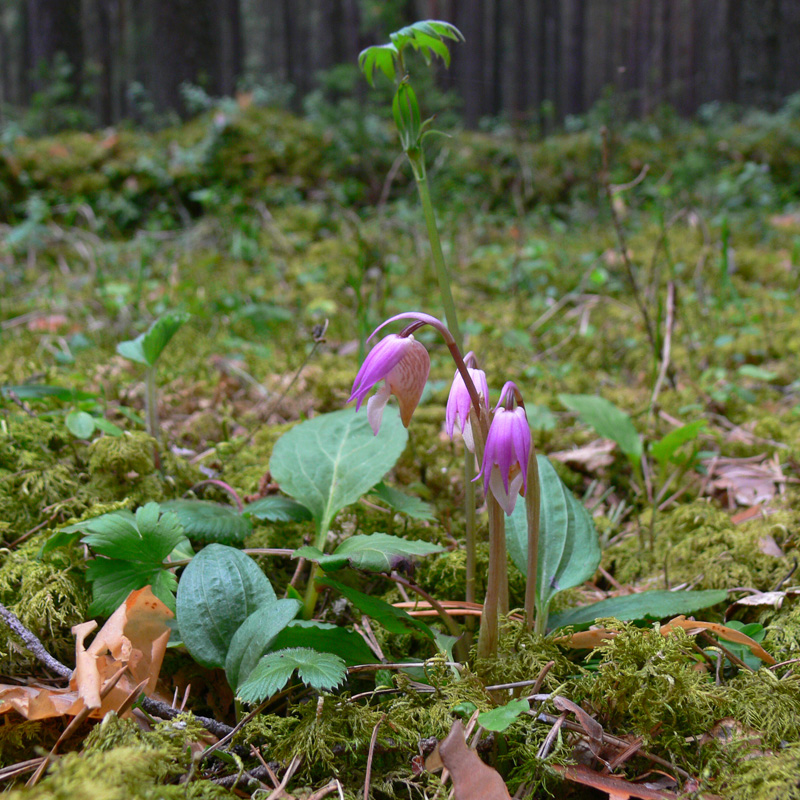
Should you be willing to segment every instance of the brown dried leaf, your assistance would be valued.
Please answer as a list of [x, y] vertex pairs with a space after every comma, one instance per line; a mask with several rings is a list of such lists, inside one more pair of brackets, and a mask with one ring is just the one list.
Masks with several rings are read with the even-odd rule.
[[[133, 592], [108, 620], [89, 646], [85, 647], [85, 639], [97, 626], [96, 622], [88, 621], [75, 626], [72, 630], [76, 637], [76, 667], [70, 680], [69, 688], [0, 685], [0, 714], [13, 709], [29, 720], [65, 715], [75, 716], [88, 709], [93, 717], [101, 717], [110, 710], [119, 710], [140, 685], [148, 695], [154, 691], [170, 633], [166, 623], [174, 615], [152, 592], [149, 586]], [[120, 669], [125, 673], [119, 678]]]
[[498, 772], [483, 762], [475, 751], [467, 746], [464, 736], [464, 727], [458, 719], [453, 725], [447, 737], [438, 744], [439, 755], [444, 766], [451, 774], [454, 788], [454, 800], [511, 800], [505, 784]]
[[602, 726], [581, 707], [577, 704], [567, 698], [560, 696], [553, 697], [553, 703], [558, 710], [571, 712], [576, 716], [581, 726], [585, 731], [591, 742], [599, 746], [602, 742], [603, 732]]
[[745, 606], [771, 606], [777, 610], [781, 608], [784, 600], [787, 596], [794, 597], [799, 595], [800, 591], [796, 590], [789, 590], [785, 591], [779, 591], [761, 592], [743, 597], [733, 603], [732, 605]]
[[598, 439], [582, 447], [568, 450], [551, 453], [550, 457], [562, 462], [574, 469], [587, 473], [593, 473], [612, 464], [614, 460], [613, 451], [616, 446], [613, 441], [606, 439]]
[[764, 503], [774, 498], [780, 487], [781, 491], [788, 478], [783, 474], [780, 462], [776, 459], [768, 461], [764, 455], [742, 459], [720, 458], [713, 460], [713, 473], [712, 470], [712, 461], [705, 462], [709, 468], [711, 479], [709, 483], [710, 488], [727, 493], [728, 497], [740, 505], [749, 507]]
[[630, 800], [630, 798], [639, 798], [643, 800], [677, 800], [678, 796], [674, 793], [667, 790], [633, 783], [620, 778], [601, 775], [583, 765], [571, 766], [553, 765], [553, 769], [559, 772], [565, 779], [582, 785], [591, 787], [607, 793], [610, 800]]
[[768, 534], [767, 535], [760, 537], [757, 544], [759, 549], [763, 554], [778, 557], [783, 557], [784, 553], [773, 537]]
[[768, 664], [776, 664], [775, 659], [758, 643], [748, 636], [736, 630], [718, 623], [688, 620], [682, 615], [661, 626], [661, 634], [665, 635], [675, 628], [681, 628], [691, 635], [702, 630], [712, 632], [729, 641], [748, 646], [752, 653]]
[[616, 632], [602, 627], [591, 629], [556, 638], [555, 641], [567, 647], [578, 649], [593, 649], [601, 645], [606, 641], [616, 636]]

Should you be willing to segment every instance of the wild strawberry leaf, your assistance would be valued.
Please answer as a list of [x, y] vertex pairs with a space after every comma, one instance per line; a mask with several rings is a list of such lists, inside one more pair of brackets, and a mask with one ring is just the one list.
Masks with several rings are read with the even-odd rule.
[[65, 528], [60, 533], [65, 535], [85, 533], [82, 540], [98, 556], [88, 565], [87, 578], [92, 584], [94, 598], [89, 611], [94, 615], [108, 615], [123, 602], [130, 592], [150, 584], [156, 596], [173, 609], [176, 578], [164, 568], [164, 561], [185, 538], [180, 523], [174, 514], [161, 512], [158, 504], [151, 502], [139, 508], [135, 514], [125, 510], [113, 512]]
[[280, 691], [289, 680], [293, 672], [297, 670], [301, 680], [307, 685], [318, 691], [330, 690], [341, 684], [346, 676], [347, 668], [345, 662], [335, 654], [319, 652], [309, 648], [291, 648], [270, 653], [262, 657], [247, 679], [239, 688], [237, 695], [241, 701], [248, 703], [258, 703]]

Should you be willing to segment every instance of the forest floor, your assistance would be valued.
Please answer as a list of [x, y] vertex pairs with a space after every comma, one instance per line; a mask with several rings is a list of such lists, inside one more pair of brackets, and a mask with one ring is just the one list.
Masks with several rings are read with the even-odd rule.
[[[476, 749], [518, 797], [800, 798], [800, 505], [800, 315], [800, 115], [792, 102], [776, 114], [711, 112], [695, 122], [661, 118], [610, 127], [609, 176], [603, 176], [600, 120], [587, 118], [584, 129], [534, 142], [506, 129], [439, 140], [430, 175], [461, 326], [494, 391], [513, 379], [524, 396], [535, 445], [593, 517], [603, 556], [591, 579], [556, 595], [547, 636], [533, 636], [513, 613], [502, 628], [499, 658], [451, 665], [422, 630], [388, 624], [329, 589], [321, 591], [314, 617], [360, 639], [352, 652], [408, 668], [352, 669], [338, 688], [321, 692], [299, 679], [252, 706], [236, 701], [223, 668], [203, 665], [177, 637], [145, 691], [189, 713], [172, 720], [138, 700], [138, 680], [107, 714], [66, 693], [70, 670], [87, 661], [72, 627], [96, 617], [102, 623], [116, 607], [97, 579], [104, 554], [89, 519], [188, 497], [217, 502], [222, 521], [197, 526], [181, 515], [182, 564], [158, 572], [167, 606], [193, 554], [213, 541], [248, 551], [280, 597], [302, 596], [308, 576], [290, 553], [315, 539], [315, 524], [301, 508], [257, 503], [282, 496], [272, 449], [287, 431], [345, 407], [371, 330], [390, 315], [411, 310], [441, 315], [421, 213], [404, 164], [393, 170], [394, 145], [387, 129], [370, 115], [346, 117], [334, 134], [327, 118], [302, 118], [232, 100], [185, 125], [154, 133], [127, 130], [4, 139], [0, 153], [0, 319], [0, 603], [65, 669], [47, 669], [41, 649], [0, 627], [0, 779], [13, 797], [157, 797], [432, 798], [452, 791], [427, 758], [456, 720], [499, 707], [518, 709], [501, 722], [483, 716]], [[436, 546], [407, 575], [439, 602], [465, 599], [463, 447], [444, 433], [445, 404], [454, 369], [444, 346], [421, 330], [431, 356], [430, 382], [385, 484], [335, 514], [327, 538], [329, 551], [349, 536], [380, 531]], [[184, 311], [153, 372], [160, 432], [158, 440], [146, 434], [146, 367], [116, 349], [175, 311]], [[648, 590], [712, 592], [713, 605], [602, 613], [556, 628], [571, 610]], [[397, 582], [377, 572], [348, 569], [341, 585], [391, 603], [404, 600]], [[610, 422], [576, 410], [574, 395], [602, 397], [618, 410]], [[510, 559], [510, 606], [523, 606], [524, 578]], [[453, 770], [457, 799], [478, 800], [479, 789]], [[477, 598], [483, 598], [487, 546], [480, 542]], [[258, 713], [224, 738], [254, 708]]]

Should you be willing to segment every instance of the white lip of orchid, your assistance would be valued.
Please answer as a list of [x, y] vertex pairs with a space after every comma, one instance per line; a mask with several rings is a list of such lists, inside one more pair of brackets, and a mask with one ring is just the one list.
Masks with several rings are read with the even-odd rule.
[[515, 507], [518, 496], [523, 485], [523, 473], [520, 471], [509, 480], [509, 491], [506, 493], [499, 467], [494, 464], [490, 475], [489, 486], [490, 490], [501, 507], [507, 515], [511, 515]]

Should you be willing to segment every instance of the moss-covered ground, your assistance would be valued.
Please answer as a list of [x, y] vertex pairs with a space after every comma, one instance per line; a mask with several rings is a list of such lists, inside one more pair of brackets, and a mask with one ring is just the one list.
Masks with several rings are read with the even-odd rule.
[[[288, 789], [298, 799], [337, 778], [345, 798], [362, 797], [371, 737], [376, 726], [370, 798], [433, 797], [440, 780], [411, 763], [426, 739], [446, 735], [459, 702], [486, 709], [505, 699], [485, 686], [533, 680], [552, 661], [539, 692], [560, 694], [581, 705], [610, 735], [638, 746], [614, 771], [631, 779], [652, 770], [674, 777], [691, 795], [749, 800], [800, 799], [800, 593], [792, 593], [800, 547], [797, 466], [800, 461], [800, 112], [792, 100], [777, 114], [710, 111], [702, 120], [683, 123], [668, 113], [630, 126], [592, 116], [579, 131], [534, 142], [524, 129], [437, 139], [430, 175], [461, 323], [495, 390], [513, 378], [525, 397], [538, 451], [550, 454], [589, 444], [599, 437], [558, 402], [560, 393], [600, 395], [630, 414], [647, 447], [683, 423], [706, 421], [696, 445], [679, 450], [685, 462], [659, 470], [653, 459], [643, 482], [617, 448], [603, 465], [571, 461], [558, 471], [594, 514], [603, 545], [602, 566], [591, 582], [557, 597], [558, 609], [644, 588], [726, 589], [729, 601], [696, 614], [705, 621], [758, 623], [777, 666], [736, 664], [682, 631], [663, 638], [655, 627], [608, 622], [618, 633], [591, 654], [528, 634], [513, 620], [504, 628], [498, 662], [473, 664], [460, 676], [435, 664], [422, 675], [353, 677], [342, 691], [318, 699], [301, 690], [281, 696], [239, 733], [232, 750], [202, 762], [192, 757], [209, 743], [192, 717], [144, 729], [128, 719], [83, 724], [34, 790], [7, 779], [13, 797], [198, 798], [270, 793], [244, 774], [261, 768], [254, 746], [279, 774], [298, 755], [303, 758]], [[388, 128], [371, 117], [335, 129], [281, 111], [228, 103], [205, 116], [153, 135], [130, 130], [2, 140], [0, 151], [0, 386], [0, 600], [63, 662], [73, 666], [71, 626], [85, 619], [91, 599], [84, 551], [78, 544], [38, 556], [43, 542], [71, 520], [180, 496], [210, 475], [247, 497], [263, 495], [273, 445], [290, 423], [345, 406], [368, 332], [389, 315], [412, 309], [441, 315], [413, 182], [403, 169], [387, 184], [396, 149]], [[434, 505], [433, 523], [396, 518], [370, 503], [351, 506], [335, 520], [333, 535], [387, 530], [444, 544], [448, 552], [419, 562], [414, 580], [441, 600], [464, 598], [463, 452], [444, 435], [444, 407], [453, 368], [445, 349], [423, 330], [432, 357], [430, 389], [414, 417], [407, 449], [388, 481]], [[580, 761], [601, 768], [576, 731], [564, 727], [539, 756], [558, 711], [544, 702], [542, 717], [524, 716], [480, 747], [515, 792], [523, 783], [530, 797], [592, 797], [600, 795], [562, 780], [552, 766]], [[158, 371], [161, 444], [144, 433], [144, 371], [115, 353], [116, 344], [141, 332], [163, 311], [180, 307], [193, 315], [165, 350]], [[189, 709], [232, 725], [235, 711], [223, 678], [199, 667], [179, 647], [167, 656], [160, 681], [166, 696], [190, 683]], [[50, 749], [63, 721], [27, 722], [10, 711], [0, 723], [0, 758], [6, 767]], [[45, 678], [43, 669], [13, 636], [0, 634], [0, 669], [6, 683]], [[600, 179], [602, 121], [610, 125], [610, 181], [617, 187], [645, 178], [615, 194], [615, 211], [638, 288], [635, 296]], [[248, 547], [296, 547], [313, 534], [312, 523], [257, 523]], [[779, 476], [749, 502], [746, 487], [719, 482], [725, 459], [744, 459]], [[79, 409], [102, 416], [125, 432], [79, 438], [66, 427], [67, 415]], [[374, 631], [389, 660], [433, 655], [424, 642]], [[277, 588], [288, 585], [295, 563], [274, 558], [261, 561]], [[522, 605], [524, 581], [511, 565], [511, 605]], [[371, 579], [360, 587], [393, 600], [392, 585]], [[777, 592], [766, 605], [733, 605], [756, 592]], [[349, 625], [350, 611], [328, 603], [326, 619]], [[36, 397], [31, 385], [61, 387], [62, 393]], [[324, 342], [314, 344], [314, 328], [328, 320]], [[229, 499], [206, 486], [204, 498]], [[487, 553], [480, 545], [479, 585]], [[610, 765], [620, 748], [600, 754]]]

